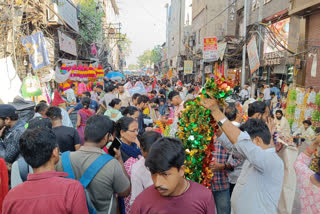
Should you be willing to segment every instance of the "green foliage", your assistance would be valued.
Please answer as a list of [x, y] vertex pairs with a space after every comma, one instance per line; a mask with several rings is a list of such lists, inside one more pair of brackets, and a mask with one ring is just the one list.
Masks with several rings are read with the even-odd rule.
[[139, 69], [139, 65], [134, 64], [130, 64], [128, 67], [129, 70], [135, 70]]
[[120, 47], [122, 51], [122, 53], [126, 55], [126, 56], [130, 55], [131, 51], [131, 45], [132, 41], [128, 39], [126, 35], [122, 34], [120, 34], [120, 42], [119, 40], [118, 44]]
[[161, 60], [161, 47], [162, 46], [158, 45], [151, 50], [146, 50], [142, 55], [138, 57], [138, 63], [141, 68], [144, 67], [151, 67], [152, 64], [156, 64], [160, 62]]
[[150, 50], [146, 50], [142, 55], [138, 57], [138, 63], [141, 68], [146, 67], [150, 67], [151, 65], [151, 52]]
[[316, 96], [316, 100], [315, 103], [319, 108], [320, 106], [320, 94], [319, 92]]
[[90, 44], [99, 40], [103, 40], [102, 25], [102, 19], [104, 15], [103, 11], [96, 8], [97, 6], [96, 2], [93, 0], [80, 0], [79, 5], [80, 5], [80, 9], [82, 13], [80, 13], [80, 32], [81, 36], [78, 40], [78, 44], [83, 45], [88, 43]]
[[157, 64], [161, 61], [161, 47], [162, 46], [159, 45], [155, 46], [153, 50], [151, 52], [151, 59], [152, 63]]

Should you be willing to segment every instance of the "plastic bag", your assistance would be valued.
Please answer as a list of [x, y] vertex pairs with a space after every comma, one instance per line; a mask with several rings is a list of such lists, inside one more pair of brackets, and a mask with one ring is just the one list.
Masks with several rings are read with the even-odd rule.
[[28, 76], [24, 78], [23, 83], [21, 89], [23, 98], [24, 97], [29, 97], [38, 96], [42, 94], [39, 80], [37, 76], [33, 76], [29, 75]]

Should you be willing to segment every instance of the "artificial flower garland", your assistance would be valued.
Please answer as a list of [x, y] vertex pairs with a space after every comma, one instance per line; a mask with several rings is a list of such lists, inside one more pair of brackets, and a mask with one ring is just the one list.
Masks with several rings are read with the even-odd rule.
[[200, 183], [206, 187], [210, 187], [213, 174], [210, 169], [209, 165], [213, 158], [212, 151], [214, 151], [213, 141], [215, 140], [214, 136], [218, 127], [216, 122], [211, 115], [211, 111], [201, 105], [201, 100], [205, 97], [209, 98], [209, 94], [218, 100], [219, 103], [223, 105], [225, 99], [232, 93], [231, 89], [233, 85], [231, 80], [227, 80], [223, 78], [213, 77], [215, 78], [209, 78], [201, 92], [201, 96], [197, 97], [193, 100], [185, 103], [185, 108], [181, 115], [176, 136], [181, 139], [184, 145], [186, 153], [186, 159], [185, 163], [186, 169], [185, 174], [188, 179]]

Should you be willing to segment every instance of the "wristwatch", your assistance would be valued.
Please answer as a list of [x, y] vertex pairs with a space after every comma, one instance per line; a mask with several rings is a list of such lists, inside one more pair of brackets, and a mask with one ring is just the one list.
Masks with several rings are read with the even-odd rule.
[[221, 127], [222, 127], [223, 124], [228, 120], [226, 116], [225, 118], [218, 122], [218, 126]]

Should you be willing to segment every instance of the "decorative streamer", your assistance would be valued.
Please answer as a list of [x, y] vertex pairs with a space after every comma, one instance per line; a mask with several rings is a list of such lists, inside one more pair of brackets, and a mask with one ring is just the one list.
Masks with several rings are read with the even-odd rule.
[[179, 125], [176, 136], [181, 139], [184, 145], [186, 153], [186, 159], [185, 163], [186, 169], [185, 173], [186, 177], [207, 187], [212, 186], [210, 184], [213, 174], [209, 168], [209, 164], [212, 160], [213, 157], [212, 152], [214, 149], [213, 143], [215, 133], [218, 128], [217, 124], [211, 115], [211, 111], [207, 109], [200, 104], [201, 100], [205, 97], [209, 97], [209, 94], [217, 99], [219, 103], [223, 105], [225, 99], [232, 93], [231, 89], [233, 85], [231, 80], [226, 80], [223, 78], [219, 78], [215, 76], [214, 78], [209, 78], [201, 92], [201, 95], [192, 100], [185, 103], [185, 108], [179, 120]]

